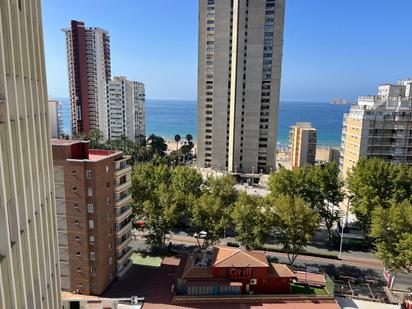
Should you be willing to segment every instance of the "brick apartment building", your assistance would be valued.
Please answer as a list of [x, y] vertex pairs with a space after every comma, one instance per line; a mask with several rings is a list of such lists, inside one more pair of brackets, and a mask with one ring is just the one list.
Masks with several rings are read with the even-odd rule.
[[106, 150], [89, 150], [89, 145], [87, 141], [64, 140], [52, 140], [55, 183], [61, 275], [62, 289], [86, 294], [101, 295], [116, 277], [121, 277], [132, 265], [129, 259], [132, 252], [128, 245], [131, 239], [131, 223], [132, 210], [130, 205], [131, 195], [128, 190], [131, 185], [131, 168], [127, 163], [129, 157], [118, 151]]

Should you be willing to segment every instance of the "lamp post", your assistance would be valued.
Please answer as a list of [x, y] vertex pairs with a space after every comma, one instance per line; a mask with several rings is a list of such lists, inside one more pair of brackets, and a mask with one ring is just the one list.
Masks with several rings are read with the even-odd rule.
[[343, 243], [344, 233], [344, 229], [347, 223], [348, 219], [349, 203], [349, 197], [347, 201], [346, 213], [346, 217], [344, 223], [342, 227], [341, 234], [340, 246], [338, 258], [341, 259], [342, 253]]

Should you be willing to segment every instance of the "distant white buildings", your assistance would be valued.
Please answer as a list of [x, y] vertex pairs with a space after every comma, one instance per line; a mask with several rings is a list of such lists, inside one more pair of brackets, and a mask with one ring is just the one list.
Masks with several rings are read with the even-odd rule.
[[129, 81], [126, 77], [121, 76], [115, 77], [107, 83], [107, 92], [108, 136], [109, 140], [119, 139], [122, 135], [127, 136], [131, 141], [139, 142], [144, 139], [145, 133], [145, 91], [144, 84], [136, 81]]
[[344, 175], [353, 168], [358, 160], [363, 157], [370, 158], [379, 158], [392, 163], [412, 164], [412, 79], [398, 81], [398, 84], [387, 84], [379, 86], [378, 91], [378, 95], [370, 96], [362, 96], [358, 98], [358, 104], [351, 107], [350, 112], [344, 115], [341, 148], [340, 166]]
[[72, 133], [88, 135], [92, 129], [97, 129], [102, 132], [104, 138], [110, 140], [117, 139], [125, 134], [130, 140], [140, 142], [145, 134], [145, 95], [144, 84], [134, 81], [130, 81], [123, 77], [115, 77], [111, 80], [111, 58], [109, 33], [105, 30], [94, 27], [85, 27], [84, 22], [72, 20], [70, 28], [63, 29], [66, 35], [66, 41], [70, 95], [71, 107]]
[[48, 102], [49, 110], [49, 125], [51, 134], [51, 138], [59, 138], [60, 136], [63, 132], [62, 117], [61, 110], [61, 104], [59, 101], [49, 98]]

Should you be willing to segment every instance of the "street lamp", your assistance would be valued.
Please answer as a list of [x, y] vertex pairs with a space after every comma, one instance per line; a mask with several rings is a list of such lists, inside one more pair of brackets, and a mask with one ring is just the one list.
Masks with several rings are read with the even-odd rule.
[[348, 197], [346, 211], [346, 216], [345, 221], [342, 227], [341, 234], [340, 246], [338, 258], [341, 259], [343, 244], [344, 233], [344, 229], [346, 225], [348, 220], [349, 204], [349, 199]]

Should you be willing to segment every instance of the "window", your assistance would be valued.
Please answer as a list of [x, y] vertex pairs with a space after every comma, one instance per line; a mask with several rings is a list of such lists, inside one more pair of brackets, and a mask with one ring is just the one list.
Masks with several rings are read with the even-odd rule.
[[110, 186], [110, 182], [107, 182], [107, 186], [106, 184], [107, 188], [110, 188], [111, 184]]
[[88, 195], [89, 197], [93, 196], [93, 189], [92, 188], [88, 188]]
[[108, 245], [109, 250], [113, 249], [112, 248], [112, 244], [110, 242]]
[[79, 256], [80, 256], [80, 252], [76, 252], [76, 255]]
[[79, 226], [80, 225], [79, 220], [74, 220], [75, 224], [75, 225]]
[[97, 283], [92, 283], [91, 288], [92, 290], [96, 290], [97, 289], [96, 284]]
[[94, 278], [96, 275], [96, 268], [95, 267], [91, 267], [91, 274]]
[[109, 257], [109, 261], [108, 259], [109, 265], [112, 265], [113, 261], [113, 257]]
[[75, 186], [73, 186], [72, 189], [75, 193], [77, 191], [77, 187]]
[[109, 166], [106, 166], [106, 173], [108, 173], [110, 169], [109, 170]]
[[90, 235], [89, 238], [90, 245], [94, 245], [95, 243], [95, 237], [92, 235]]
[[78, 208], [78, 203], [75, 203], [74, 206], [74, 208]]
[[94, 229], [94, 220], [89, 220], [89, 229]]
[[77, 272], [81, 272], [81, 267], [79, 265], [77, 268]]
[[111, 205], [111, 198], [110, 197], [106, 199], [106, 205], [109, 206]]
[[93, 213], [94, 211], [94, 205], [93, 204], [89, 204], [87, 205], [88, 213]]
[[76, 170], [74, 168], [72, 171], [72, 175], [76, 175]]
[[75, 237], [76, 241], [80, 241], [80, 237], [78, 235]]
[[93, 262], [94, 261], [96, 260], [96, 256], [95, 252], [91, 251], [90, 254], [90, 258]]
[[86, 177], [89, 179], [93, 178], [92, 177], [92, 171], [90, 170], [86, 170]]

